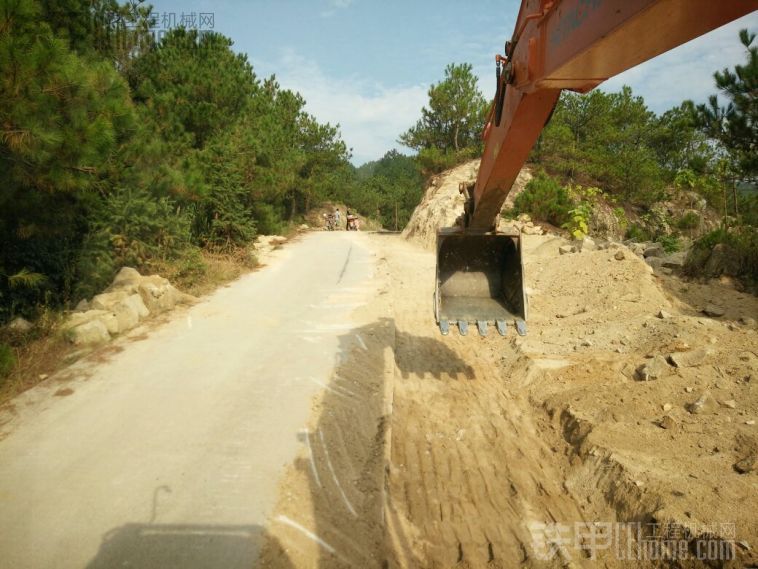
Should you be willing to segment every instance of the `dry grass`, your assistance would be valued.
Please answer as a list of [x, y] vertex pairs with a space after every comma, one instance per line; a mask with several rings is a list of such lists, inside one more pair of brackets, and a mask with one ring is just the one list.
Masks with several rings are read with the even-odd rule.
[[6, 343], [12, 347], [17, 363], [5, 379], [0, 378], [0, 404], [4, 403], [48, 377], [65, 364], [74, 361], [70, 357], [75, 350], [56, 330], [62, 316], [51, 311], [46, 311], [32, 331], [26, 334], [13, 333], [5, 331], [0, 338], [0, 342]]

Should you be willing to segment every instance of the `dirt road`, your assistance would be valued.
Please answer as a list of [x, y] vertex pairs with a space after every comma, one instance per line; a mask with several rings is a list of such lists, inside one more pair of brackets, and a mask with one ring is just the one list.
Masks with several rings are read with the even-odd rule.
[[327, 388], [343, 347], [337, 337], [352, 326], [350, 313], [375, 296], [375, 258], [364, 234], [342, 233], [313, 233], [275, 253], [268, 266], [244, 277], [155, 329], [120, 340], [102, 354], [69, 368], [63, 381], [54, 378], [14, 400], [15, 416], [5, 413], [0, 444], [0, 567], [9, 569], [130, 567], [249, 568], [254, 563], [284, 465], [293, 461], [303, 441], [301, 430], [310, 415], [312, 396]]

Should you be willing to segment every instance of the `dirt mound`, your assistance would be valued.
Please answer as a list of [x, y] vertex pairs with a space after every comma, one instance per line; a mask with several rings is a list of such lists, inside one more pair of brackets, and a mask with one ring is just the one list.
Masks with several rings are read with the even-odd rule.
[[[431, 178], [421, 201], [414, 211], [408, 224], [402, 233], [404, 238], [418, 243], [428, 249], [434, 249], [436, 233], [440, 228], [454, 226], [457, 217], [463, 213], [464, 198], [459, 192], [459, 182], [471, 183], [476, 180], [480, 161], [476, 159], [465, 163]], [[512, 207], [513, 200], [523, 189], [532, 177], [531, 173], [528, 168], [524, 168], [518, 177], [504, 205], [504, 209]]]

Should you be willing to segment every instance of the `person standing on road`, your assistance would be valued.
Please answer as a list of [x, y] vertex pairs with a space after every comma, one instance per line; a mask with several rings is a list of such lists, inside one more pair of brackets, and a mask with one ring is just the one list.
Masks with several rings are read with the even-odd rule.
[[337, 208], [335, 212], [335, 216], [336, 226], [339, 227], [341, 222], [341, 217], [340, 210]]

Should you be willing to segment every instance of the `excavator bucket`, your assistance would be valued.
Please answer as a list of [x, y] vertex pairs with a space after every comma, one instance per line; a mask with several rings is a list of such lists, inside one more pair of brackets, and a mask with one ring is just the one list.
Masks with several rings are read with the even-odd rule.
[[526, 335], [526, 316], [527, 304], [524, 290], [521, 239], [520, 233], [475, 233], [454, 228], [440, 230], [437, 236], [437, 262], [435, 295], [434, 299], [436, 320], [443, 335], [447, 335], [451, 325], [457, 325], [461, 334], [466, 336], [469, 323], [476, 325], [480, 335], [486, 335], [488, 324], [495, 324], [498, 333], [505, 336], [508, 324], [515, 325], [519, 335]]

